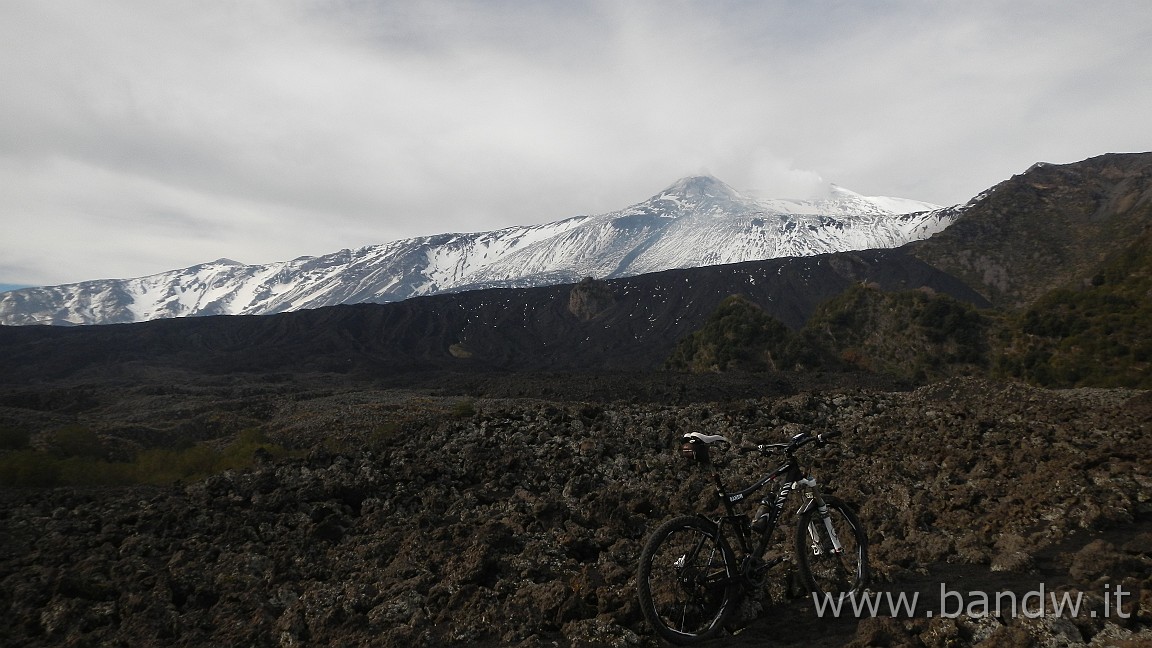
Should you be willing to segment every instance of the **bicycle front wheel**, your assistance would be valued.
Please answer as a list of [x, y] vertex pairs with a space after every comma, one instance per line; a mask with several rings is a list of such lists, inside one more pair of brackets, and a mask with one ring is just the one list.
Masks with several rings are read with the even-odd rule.
[[689, 644], [715, 637], [721, 630], [739, 603], [739, 570], [732, 552], [722, 540], [716, 525], [701, 517], [683, 516], [665, 522], [652, 533], [641, 553], [637, 584], [641, 609], [647, 621], [662, 638], [674, 644]]
[[826, 522], [815, 506], [802, 514], [799, 519], [795, 536], [795, 547], [799, 574], [810, 591], [819, 594], [838, 594], [861, 593], [867, 585], [870, 576], [867, 555], [867, 537], [859, 520], [850, 507], [835, 497], [823, 496], [829, 514]]

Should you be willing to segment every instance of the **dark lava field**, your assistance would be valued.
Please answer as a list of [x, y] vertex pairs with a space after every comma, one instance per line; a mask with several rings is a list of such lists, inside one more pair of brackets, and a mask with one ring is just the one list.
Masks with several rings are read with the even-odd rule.
[[[596, 373], [413, 376], [407, 385], [325, 373], [201, 375], [127, 366], [122, 375], [0, 387], [0, 429], [29, 431], [27, 452], [59, 457], [60, 430], [84, 430], [99, 443], [88, 464], [108, 466], [168, 443], [173, 461], [187, 457], [187, 444], [236, 448], [233, 439], [247, 435], [263, 444], [234, 466], [165, 483], [0, 487], [0, 644], [7, 646], [659, 646], [639, 612], [634, 575], [644, 537], [666, 517], [718, 508], [706, 476], [675, 453], [681, 433], [723, 433], [735, 442], [777, 442], [804, 431], [842, 430], [840, 442], [801, 455], [827, 491], [853, 503], [871, 538], [872, 592], [920, 596], [912, 613], [821, 616], [795, 586], [790, 562], [775, 567], [764, 590], [748, 600], [731, 632], [710, 646], [1152, 646], [1152, 395], [1121, 389], [1048, 390], [975, 378], [955, 378], [912, 389], [890, 384], [792, 382], [778, 376]], [[1040, 589], [1081, 602], [1077, 613], [1030, 615], [980, 607], [978, 593], [1010, 592], [1018, 598]], [[764, 459], [731, 452], [718, 454], [719, 468], [731, 485], [747, 483], [774, 466]]]

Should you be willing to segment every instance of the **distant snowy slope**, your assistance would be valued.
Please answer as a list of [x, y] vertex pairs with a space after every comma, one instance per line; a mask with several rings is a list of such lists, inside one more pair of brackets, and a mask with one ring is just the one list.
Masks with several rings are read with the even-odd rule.
[[245, 265], [226, 259], [136, 279], [104, 280], [0, 293], [0, 324], [109, 324], [198, 315], [263, 314], [350, 303], [399, 301], [414, 296], [484, 287], [544, 285], [576, 281], [585, 276], [612, 278], [672, 269], [852, 250], [893, 247], [930, 236], [948, 226], [961, 211], [898, 198], [866, 197], [836, 186], [823, 200], [759, 200], [744, 196], [714, 177], [702, 176], [681, 179], [650, 199], [617, 212], [593, 216], [580, 216], [542, 225], [512, 227], [490, 232], [428, 236], [264, 265]]

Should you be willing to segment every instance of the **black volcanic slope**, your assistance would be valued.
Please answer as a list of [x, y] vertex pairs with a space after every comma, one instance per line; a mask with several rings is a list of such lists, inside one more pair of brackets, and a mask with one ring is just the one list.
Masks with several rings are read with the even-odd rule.
[[954, 224], [931, 238], [904, 246], [915, 256], [965, 281], [998, 307], [1012, 309], [1025, 307], [1051, 289], [1078, 285], [1091, 278], [1110, 257], [1134, 244], [1152, 225], [1152, 153], [1107, 154], [1067, 165], [1040, 164], [995, 186]]
[[275, 315], [191, 318], [93, 327], [0, 327], [0, 353], [4, 366], [0, 381], [19, 382], [96, 374], [127, 364], [168, 367], [213, 373], [285, 371], [354, 371], [382, 374], [431, 369], [560, 371], [586, 369], [642, 370], [659, 367], [677, 340], [698, 328], [723, 298], [739, 292], [791, 327], [800, 327], [817, 305], [856, 282], [869, 281], [888, 291], [928, 287], [983, 307], [987, 302], [960, 281], [899, 250], [877, 250], [670, 271], [605, 282], [611, 297], [595, 313], [569, 308], [573, 285], [523, 289], [498, 289], [425, 297], [391, 304], [343, 306]]

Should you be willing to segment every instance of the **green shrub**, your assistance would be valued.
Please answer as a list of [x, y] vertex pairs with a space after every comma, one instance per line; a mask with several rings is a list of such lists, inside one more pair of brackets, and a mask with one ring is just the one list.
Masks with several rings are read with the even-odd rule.
[[793, 368], [799, 358], [795, 335], [783, 323], [767, 314], [757, 305], [742, 295], [733, 295], [724, 299], [701, 328], [680, 341], [664, 365], [667, 369], [700, 372], [740, 370], [747, 371], [761, 371]]
[[1101, 387], [1152, 387], [1152, 298], [1152, 235], [1152, 231], [1128, 249], [1117, 255], [1088, 281], [1074, 287], [1058, 289], [1046, 294], [1008, 323], [996, 366], [998, 375], [1022, 379], [1046, 387], [1096, 386]]

